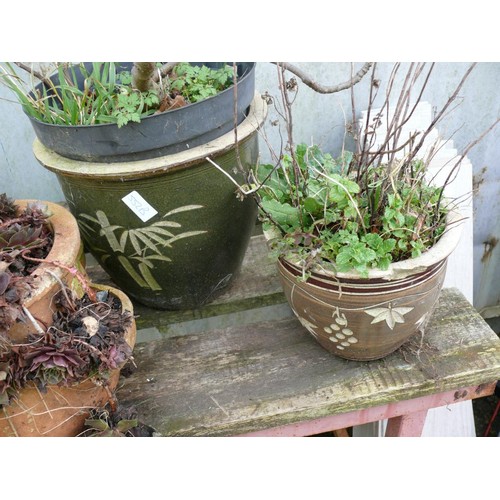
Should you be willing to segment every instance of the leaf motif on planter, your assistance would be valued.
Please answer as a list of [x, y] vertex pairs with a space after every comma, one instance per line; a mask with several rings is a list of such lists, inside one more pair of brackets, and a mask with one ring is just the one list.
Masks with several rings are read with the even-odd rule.
[[374, 308], [369, 310], [365, 310], [366, 313], [374, 318], [371, 322], [371, 324], [377, 323], [385, 321], [392, 331], [397, 323], [405, 323], [404, 315], [408, 313], [414, 309], [413, 307], [393, 307], [390, 303], [388, 307], [382, 307]]
[[298, 315], [297, 316], [297, 317], [300, 322], [315, 338], [317, 337], [317, 333], [313, 330], [319, 328], [308, 320]]
[[[111, 224], [106, 214], [100, 210], [96, 211], [95, 217], [83, 213], [79, 215], [78, 222], [92, 248], [102, 254], [101, 258], [104, 260], [110, 257], [107, 251], [97, 248], [93, 245], [96, 233], [105, 238], [112, 251], [117, 254], [117, 259], [123, 268], [134, 280], [141, 287], [156, 290], [162, 289], [152, 274], [157, 261], [171, 262], [173, 260], [162, 253], [165, 249], [172, 248], [173, 244], [179, 240], [203, 234], [207, 232], [206, 230], [196, 230], [181, 232], [177, 234], [171, 231], [181, 227], [180, 223], [164, 219], [176, 214], [202, 208], [202, 205], [185, 205], [172, 210], [163, 215], [161, 220], [153, 223], [148, 226], [132, 229], [127, 229], [122, 226]], [[126, 252], [126, 246], [132, 246], [132, 252]], [[91, 225], [98, 226], [97, 230]]]

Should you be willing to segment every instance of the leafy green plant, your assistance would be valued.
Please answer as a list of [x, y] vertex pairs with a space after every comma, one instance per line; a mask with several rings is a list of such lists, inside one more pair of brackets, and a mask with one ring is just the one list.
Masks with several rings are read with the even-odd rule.
[[[168, 71], [158, 83], [152, 80], [145, 89], [139, 90], [135, 84], [131, 71], [123, 68], [120, 63], [108, 62], [94, 62], [89, 64], [57, 63], [55, 74], [51, 76], [35, 73], [44, 84], [38, 88], [33, 84], [30, 89], [18, 75], [13, 64], [8, 63], [0, 67], [0, 82], [5, 84], [15, 95], [26, 113], [33, 118], [45, 123], [61, 125], [90, 125], [108, 123], [115, 123], [120, 127], [130, 122], [140, 122], [144, 117], [173, 108], [171, 102], [179, 95], [183, 99], [176, 99], [174, 108], [210, 97], [227, 88], [233, 83], [233, 68], [227, 64], [217, 69], [183, 63], [168, 67]], [[34, 70], [24, 67], [33, 78]], [[80, 74], [83, 85], [77, 83]]]
[[[260, 164], [249, 181], [252, 190], [242, 190], [244, 194], [254, 193], [259, 206], [264, 228], [275, 233], [272, 242], [278, 256], [293, 257], [294, 262], [301, 262], [304, 279], [314, 265], [338, 272], [355, 271], [365, 278], [371, 269], [387, 270], [391, 263], [417, 257], [434, 245], [445, 231], [447, 214], [453, 202], [444, 197], [444, 189], [453, 179], [464, 157], [500, 120], [496, 121], [465, 148], [454, 164], [449, 165], [445, 182], [436, 186], [428, 176], [428, 167], [440, 144], [435, 142], [429, 148], [430, 134], [439, 120], [448, 113], [474, 66], [470, 66], [444, 105], [437, 110], [428, 127], [421, 131], [407, 131], [406, 126], [417, 109], [432, 72], [434, 65], [427, 69], [426, 63], [409, 63], [398, 90], [395, 79], [402, 64], [396, 63], [384, 88], [376, 73], [376, 62], [372, 67], [367, 109], [360, 120], [357, 116], [352, 84], [333, 87], [336, 92], [351, 86], [352, 122], [345, 124], [346, 137], [353, 138], [351, 149], [344, 144], [340, 155], [336, 158], [314, 145], [294, 144], [292, 111], [298, 86], [294, 78], [287, 80], [286, 73], [288, 66], [277, 63], [281, 97], [277, 100], [268, 95], [263, 96], [277, 109], [277, 124], [284, 124], [286, 135], [285, 151], [271, 151], [275, 164]], [[378, 109], [375, 105], [378, 96], [383, 104]], [[425, 143], [428, 152], [423, 153]]]
[[[381, 197], [381, 187], [389, 174], [385, 165], [370, 168], [358, 179], [353, 153], [347, 152], [337, 159], [322, 152], [318, 147], [299, 144], [294, 151], [298, 169], [293, 169], [291, 155], [284, 155], [278, 168], [268, 164], [260, 164], [256, 173], [257, 181], [262, 184], [259, 192], [261, 212], [265, 230], [273, 226], [278, 229], [282, 238], [279, 244], [280, 252], [297, 254], [304, 262], [311, 261], [311, 256], [330, 264], [336, 271], [345, 272], [354, 269], [364, 276], [372, 268], [387, 269], [391, 262], [418, 256], [438, 239], [445, 227], [446, 206], [437, 208], [443, 188], [423, 185], [420, 177], [423, 163], [415, 161], [413, 165], [413, 176], [407, 175], [394, 177]], [[425, 217], [424, 224], [417, 224], [418, 217]]]
[[212, 69], [205, 66], [194, 66], [187, 63], [180, 63], [174, 69], [175, 77], [170, 84], [170, 89], [180, 93], [189, 102], [197, 102], [212, 96], [229, 87], [233, 81], [233, 70], [231, 66], [225, 65], [218, 69]]
[[156, 437], [161, 435], [155, 429], [150, 426], [139, 421], [137, 409], [132, 406], [123, 406], [119, 404], [114, 410], [109, 404], [102, 408], [96, 408], [91, 410], [89, 417], [85, 422], [86, 428], [79, 437]]

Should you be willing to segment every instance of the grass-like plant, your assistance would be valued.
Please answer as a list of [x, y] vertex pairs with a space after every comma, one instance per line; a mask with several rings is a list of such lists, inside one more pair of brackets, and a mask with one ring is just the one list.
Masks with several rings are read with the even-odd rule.
[[[60, 125], [91, 125], [107, 123], [115, 123], [120, 127], [130, 122], [139, 122], [144, 118], [158, 112], [162, 112], [210, 97], [233, 85], [233, 69], [229, 64], [215, 69], [204, 66], [195, 66], [188, 63], [169, 64], [165, 67], [160, 63], [136, 63], [130, 70], [115, 62], [94, 62], [86, 64], [57, 63], [55, 72], [49, 76], [38, 72], [32, 67], [20, 63], [16, 66], [10, 63], [0, 66], [0, 82], [6, 85], [13, 93], [28, 115], [41, 122]], [[29, 85], [18, 74], [19, 67], [29, 73]], [[36, 85], [41, 81], [43, 85]]]

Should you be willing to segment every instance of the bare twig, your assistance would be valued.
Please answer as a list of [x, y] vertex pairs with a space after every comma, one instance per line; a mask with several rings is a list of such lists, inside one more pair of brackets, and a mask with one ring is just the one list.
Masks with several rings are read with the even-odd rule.
[[420, 141], [414, 149], [411, 155], [408, 160], [411, 162], [416, 156], [416, 155], [424, 143], [425, 139], [430, 132], [443, 116], [449, 107], [456, 98], [459, 92], [462, 87], [477, 63], [472, 63], [467, 70], [455, 90], [446, 103], [436, 116], [429, 126], [423, 134]]
[[287, 62], [272, 62], [272, 64], [278, 65], [284, 69], [289, 71], [299, 77], [302, 82], [318, 93], [327, 94], [335, 93], [350, 88], [359, 82], [369, 70], [373, 63], [369, 62], [365, 63], [361, 69], [349, 80], [339, 84], [328, 86], [323, 85], [315, 81], [307, 74], [299, 68]]
[[[278, 78], [285, 116], [285, 123], [287, 130], [287, 135], [289, 152], [291, 157], [294, 174], [295, 195], [297, 199], [297, 204], [300, 205], [300, 192], [301, 194], [300, 183], [301, 173], [296, 156], [293, 135], [292, 102], [289, 97], [289, 85], [285, 77], [285, 67], [278, 63]], [[303, 224], [302, 211], [300, 211], [299, 216], [301, 227]], [[297, 87], [292, 84], [292, 87], [295, 91]]]
[[32, 67], [27, 65], [22, 62], [15, 62], [14, 64], [20, 68], [21, 69], [34, 76], [41, 81], [48, 85], [52, 84], [51, 83], [49, 79], [44, 75]]
[[436, 215], [439, 211], [440, 204], [442, 200], [444, 189], [449, 183], [452, 176], [455, 172], [464, 158], [465, 158], [469, 151], [476, 145], [500, 122], [500, 118], [497, 118], [481, 135], [469, 144], [464, 150], [455, 164], [450, 171], [443, 185], [443, 189], [440, 194], [436, 207]]
[[21, 253], [22, 258], [30, 261], [45, 264], [51, 265], [66, 270], [68, 273], [76, 278], [82, 286], [82, 287], [92, 302], [96, 302], [96, 295], [94, 290], [89, 285], [88, 281], [82, 273], [75, 267], [70, 267], [63, 264], [57, 261], [52, 261], [44, 259], [40, 259], [32, 257], [29, 257], [25, 254], [32, 249], [27, 249]]
[[165, 76], [169, 74], [178, 63], [179, 62], [171, 62], [164, 64], [158, 71], [153, 74], [152, 79], [157, 84], [160, 80], [160, 78]]
[[241, 161], [238, 137], [238, 83], [237, 66], [236, 62], [233, 62], [233, 107], [234, 129], [234, 133], [235, 153], [237, 165], [239, 170], [242, 175], [245, 175], [245, 169]]
[[38, 322], [33, 316], [29, 310], [24, 306], [22, 306], [23, 312], [29, 320], [37, 332], [43, 335], [45, 332], [41, 327]]

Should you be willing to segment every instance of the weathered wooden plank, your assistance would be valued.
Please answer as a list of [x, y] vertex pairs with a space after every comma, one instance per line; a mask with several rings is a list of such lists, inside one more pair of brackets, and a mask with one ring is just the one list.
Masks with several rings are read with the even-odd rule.
[[[172, 323], [212, 317], [250, 309], [283, 303], [286, 301], [278, 278], [276, 264], [269, 257], [264, 238], [261, 233], [252, 237], [239, 273], [231, 283], [218, 298], [199, 309], [179, 311], [170, 311], [154, 310], [140, 304], [133, 300], [134, 311], [137, 316], [137, 329], [142, 329], [154, 327], [160, 332], [167, 332]], [[91, 257], [87, 256], [89, 263], [87, 271], [92, 280], [97, 283], [112, 284], [110, 277]]]
[[[468, 402], [472, 399], [488, 396], [493, 393], [496, 382], [486, 384], [475, 385], [466, 388], [433, 394], [408, 400], [404, 400], [379, 406], [374, 406], [360, 410], [344, 413], [328, 415], [320, 418], [251, 432], [238, 435], [242, 437], [294, 437], [299, 436], [322, 435], [335, 429], [340, 429], [353, 426], [353, 436], [357, 436], [354, 430], [360, 426], [376, 423], [393, 419], [396, 426], [402, 421], [401, 417], [406, 417], [421, 413], [429, 412], [438, 407], [448, 408], [457, 404]], [[395, 430], [395, 435], [409, 437], [408, 433], [418, 434], [418, 430], [401, 427]], [[460, 402], [456, 403], [458, 398]], [[446, 435], [446, 432], [440, 435]]]
[[493, 381], [500, 378], [500, 340], [457, 289], [444, 289], [424, 339], [415, 338], [393, 354], [381, 360], [368, 362], [354, 362], [335, 357], [320, 347], [294, 317], [240, 326], [236, 325], [192, 335], [187, 335], [139, 344], [135, 350], [136, 371], [124, 380], [117, 393], [120, 402], [137, 406], [140, 418], [166, 436], [199, 435], [221, 436], [239, 434], [372, 407]]

